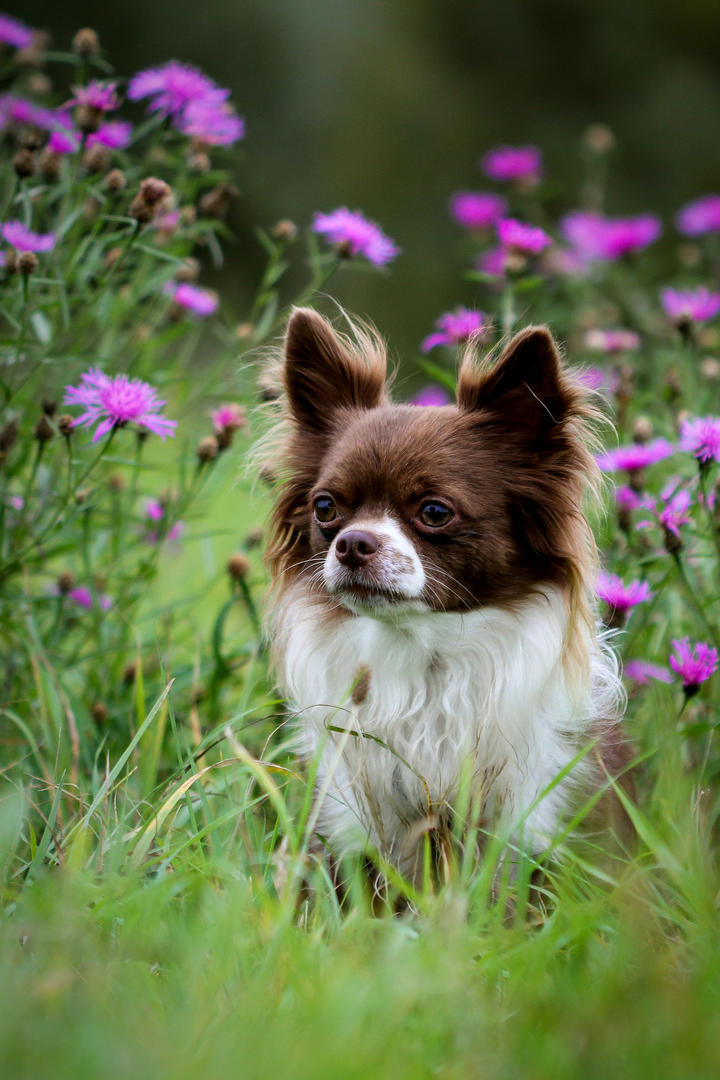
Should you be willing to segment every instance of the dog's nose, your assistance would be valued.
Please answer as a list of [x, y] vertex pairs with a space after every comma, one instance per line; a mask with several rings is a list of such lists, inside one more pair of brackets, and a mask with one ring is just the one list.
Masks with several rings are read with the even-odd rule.
[[347, 530], [338, 537], [335, 546], [336, 557], [341, 564], [349, 568], [354, 569], [365, 565], [377, 551], [380, 545], [379, 538], [372, 533], [362, 530]]

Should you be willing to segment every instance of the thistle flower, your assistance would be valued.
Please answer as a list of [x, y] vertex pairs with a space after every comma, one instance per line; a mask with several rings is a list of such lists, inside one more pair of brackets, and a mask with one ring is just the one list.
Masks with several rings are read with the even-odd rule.
[[623, 669], [625, 677], [635, 682], [640, 685], [646, 685], [652, 680], [667, 683], [672, 683], [672, 676], [669, 670], [663, 666], [639, 659], [629, 661], [625, 664]]
[[484, 315], [481, 311], [460, 306], [453, 311], [445, 313], [436, 320], [437, 331], [424, 339], [421, 344], [421, 350], [426, 353], [439, 345], [453, 345], [467, 341], [470, 337], [482, 331], [484, 327]]
[[681, 677], [686, 696], [692, 696], [698, 692], [701, 684], [709, 679], [718, 668], [718, 651], [706, 643], [697, 642], [692, 645], [687, 637], [672, 642], [674, 653], [670, 653], [669, 660], [670, 667]]
[[604, 601], [608, 608], [608, 625], [616, 626], [621, 624], [633, 608], [639, 604], [648, 601], [653, 595], [647, 582], [634, 581], [626, 585], [619, 576], [602, 571], [597, 577], [596, 586], [596, 593], [600, 599]]
[[240, 405], [235, 403], [225, 403], [211, 413], [211, 419], [216, 432], [222, 432], [228, 429], [232, 431], [239, 430], [246, 426], [247, 421], [244, 408]]
[[542, 168], [541, 153], [538, 147], [533, 146], [513, 147], [502, 145], [491, 150], [481, 159], [481, 166], [486, 175], [495, 180], [502, 181], [514, 181], [532, 185], [537, 184], [541, 177]]
[[125, 121], [109, 121], [104, 123], [94, 132], [88, 135], [86, 146], [101, 145], [112, 150], [123, 150], [129, 146], [132, 138], [133, 125]]
[[221, 102], [229, 98], [230, 91], [218, 87], [216, 83], [197, 68], [172, 60], [159, 67], [146, 69], [136, 74], [130, 81], [127, 92], [128, 99], [135, 102], [150, 97], [148, 109], [159, 113], [164, 116], [179, 117], [191, 102]]
[[436, 385], [430, 385], [421, 390], [410, 402], [413, 405], [421, 407], [437, 407], [447, 405], [450, 400], [449, 394], [443, 387]]
[[666, 288], [661, 291], [661, 302], [666, 313], [675, 323], [691, 322], [696, 323], [708, 321], [714, 317], [720, 309], [720, 293], [709, 291], [705, 286], [694, 290], [680, 290], [672, 288]]
[[177, 422], [158, 415], [166, 401], [157, 397], [157, 391], [148, 384], [138, 379], [130, 379], [127, 375], [108, 376], [98, 369], [91, 369], [82, 375], [80, 387], [67, 386], [63, 404], [84, 406], [87, 410], [75, 420], [75, 426], [90, 426], [98, 422], [92, 441], [95, 442], [114, 428], [125, 426], [128, 422], [135, 422], [163, 439], [173, 435]]
[[692, 452], [699, 462], [706, 465], [713, 461], [720, 462], [720, 418], [713, 417], [684, 420], [680, 430], [680, 441], [679, 446], [681, 450]]
[[617, 385], [617, 377], [614, 373], [605, 371], [598, 367], [590, 367], [578, 371], [576, 376], [579, 382], [585, 387], [590, 390], [599, 391], [613, 392]]
[[313, 231], [324, 236], [330, 243], [351, 256], [361, 255], [376, 266], [382, 266], [388, 263], [398, 255], [400, 251], [392, 240], [383, 233], [378, 225], [368, 220], [358, 211], [351, 211], [343, 207], [326, 214], [316, 213], [312, 224]]
[[491, 227], [505, 214], [507, 207], [506, 199], [492, 193], [474, 192], [467, 191], [455, 194], [452, 198], [450, 204], [450, 212], [453, 219], [464, 228], [472, 230], [479, 230]]
[[[93, 607], [93, 596], [89, 588], [85, 586], [80, 586], [67, 592], [67, 596], [79, 606], [90, 611]], [[109, 610], [113, 602], [110, 596], [100, 594], [97, 599], [98, 606], [104, 611]]]
[[712, 194], [700, 198], [681, 208], [676, 218], [677, 229], [686, 235], [693, 236], [703, 235], [710, 232], [720, 232], [720, 195]]
[[80, 145], [80, 137], [74, 132], [67, 130], [58, 130], [51, 133], [47, 145], [47, 149], [53, 153], [63, 155], [74, 153], [77, 151]]
[[639, 336], [632, 331], [621, 329], [604, 329], [594, 328], [586, 331], [584, 337], [585, 347], [593, 351], [612, 355], [637, 349], [640, 343]]
[[475, 260], [475, 268], [485, 274], [500, 277], [505, 276], [506, 258], [506, 252], [500, 245], [483, 253]]
[[532, 226], [514, 219], [502, 219], [497, 222], [497, 231], [500, 242], [504, 249], [526, 255], [532, 255], [537, 254], [552, 243], [552, 238], [541, 228]]
[[[163, 538], [171, 541], [178, 540], [184, 531], [184, 523], [180, 521], [176, 521], [170, 528], [164, 536], [159, 529], [150, 528], [144, 535], [145, 541], [151, 544], [158, 544]], [[153, 499], [147, 501], [145, 511], [147, 518], [152, 522], [158, 522], [162, 521], [166, 513], [165, 508], [160, 501]]]
[[189, 102], [175, 122], [179, 130], [207, 146], [230, 145], [244, 138], [245, 127], [243, 118], [237, 115], [232, 107], [225, 100], [197, 100]]
[[61, 121], [63, 117], [67, 120], [66, 114], [40, 106], [29, 100], [7, 93], [0, 96], [0, 127], [4, 128], [11, 123], [37, 128], [44, 131], [54, 130], [58, 126], [64, 126]]
[[94, 80], [82, 87], [73, 87], [74, 97], [67, 102], [65, 107], [78, 106], [89, 108], [103, 113], [117, 109], [120, 104], [120, 99], [116, 92], [116, 83], [110, 83], [104, 84], [98, 81]]
[[629, 446], [620, 447], [597, 456], [597, 463], [603, 471], [611, 472], [618, 471], [626, 471], [631, 475], [672, 455], [675, 450], [673, 445], [663, 438], [659, 438], [647, 444], [633, 444]]
[[659, 219], [653, 215], [647, 214], [629, 218], [608, 218], [593, 212], [576, 211], [566, 216], [561, 223], [561, 229], [565, 238], [572, 247], [586, 258], [613, 261], [625, 255], [642, 250], [657, 239], [662, 231]]
[[46, 253], [52, 250], [55, 244], [55, 234], [51, 233], [45, 234], [38, 234], [31, 231], [18, 219], [4, 223], [1, 230], [4, 239], [18, 251], [25, 252]]
[[33, 37], [33, 31], [22, 22], [6, 14], [0, 14], [0, 42], [11, 46], [16, 49], [24, 49], [28, 48], [32, 45]]
[[206, 317], [214, 313], [218, 305], [218, 296], [210, 290], [199, 288], [188, 283], [179, 283], [171, 282], [166, 284], [163, 291], [173, 300], [174, 304], [191, 312], [201, 317]]

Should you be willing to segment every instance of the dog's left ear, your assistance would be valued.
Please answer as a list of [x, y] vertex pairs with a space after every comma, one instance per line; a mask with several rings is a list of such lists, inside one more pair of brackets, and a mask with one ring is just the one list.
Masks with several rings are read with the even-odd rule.
[[328, 431], [338, 410], [344, 407], [370, 409], [380, 404], [384, 396], [386, 361], [384, 351], [372, 336], [358, 333], [359, 347], [354, 347], [341, 339], [326, 320], [312, 309], [300, 308], [294, 310], [287, 328], [285, 343], [284, 382], [291, 413], [300, 424], [315, 431]]
[[538, 435], [557, 424], [561, 424], [572, 410], [578, 398], [577, 391], [563, 371], [557, 347], [548, 328], [543, 326], [531, 326], [515, 335], [505, 348], [495, 366], [479, 365], [472, 356], [466, 356], [460, 369], [457, 394], [458, 407], [467, 411], [483, 410], [497, 420], [505, 420], [515, 428], [526, 428]]

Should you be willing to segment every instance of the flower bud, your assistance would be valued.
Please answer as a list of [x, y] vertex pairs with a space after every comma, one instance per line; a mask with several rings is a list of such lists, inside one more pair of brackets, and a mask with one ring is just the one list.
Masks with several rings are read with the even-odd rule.
[[12, 447], [16, 440], [19, 430], [19, 425], [17, 419], [12, 419], [7, 421], [0, 431], [0, 453], [5, 453]]
[[296, 224], [289, 219], [281, 219], [274, 225], [270, 231], [272, 236], [278, 239], [289, 241], [296, 238], [298, 230]]
[[87, 148], [84, 153], [82, 159], [82, 166], [89, 172], [95, 174], [103, 173], [107, 171], [110, 161], [110, 153], [107, 147], [100, 144], [96, 144]]
[[252, 338], [255, 329], [252, 323], [247, 322], [236, 325], [234, 333], [235, 337], [238, 341], [243, 341]]
[[54, 437], [55, 431], [47, 415], [43, 414], [37, 422], [34, 431], [34, 437], [38, 442], [43, 443], [50, 441]]
[[645, 416], [641, 416], [637, 418], [633, 427], [632, 438], [635, 443], [643, 445], [651, 440], [653, 433], [653, 425], [649, 418]]
[[86, 502], [90, 495], [90, 488], [83, 488], [76, 491], [75, 496], [75, 501], [77, 505], [82, 505]]
[[105, 256], [104, 261], [106, 268], [110, 269], [121, 259], [123, 252], [123, 248], [119, 246], [110, 249]]
[[224, 218], [231, 201], [239, 195], [238, 189], [227, 181], [223, 181], [200, 199], [200, 211], [203, 216], [221, 219]]
[[107, 708], [103, 702], [97, 702], [91, 706], [91, 714], [93, 718], [98, 725], [104, 725], [109, 720], [109, 713]]
[[250, 564], [248, 558], [242, 553], [236, 551], [230, 558], [227, 564], [227, 571], [230, 577], [234, 580], [242, 580], [246, 578], [250, 568]]
[[172, 190], [166, 182], [154, 177], [144, 179], [141, 183], [139, 192], [132, 201], [129, 208], [129, 214], [142, 224], [146, 224], [153, 220], [156, 214], [169, 208], [172, 198]]
[[41, 402], [42, 411], [49, 416], [54, 416], [57, 410], [57, 401], [54, 399], [44, 398]]
[[189, 155], [187, 162], [191, 172], [196, 175], [202, 175], [208, 172], [211, 164], [209, 156], [206, 151], [198, 150]]
[[663, 536], [665, 549], [670, 555], [677, 556], [683, 549], [684, 545], [682, 539], [674, 532], [666, 526], [663, 526]]
[[248, 549], [252, 549], [261, 546], [263, 539], [263, 530], [259, 527], [250, 531], [247, 535], [245, 541], [245, 545]]
[[57, 421], [57, 426], [61, 435], [67, 439], [72, 435], [74, 428], [74, 418], [68, 414], [61, 414]]
[[14, 248], [10, 248], [6, 251], [5, 262], [5, 271], [9, 274], [14, 274], [18, 272], [18, 258], [16, 250]]
[[109, 490], [117, 493], [122, 492], [125, 488], [125, 481], [120, 473], [112, 473], [107, 480]]
[[21, 275], [27, 276], [31, 275], [37, 269], [38, 263], [37, 257], [33, 251], [21, 251], [17, 258], [17, 267]]
[[27, 148], [21, 148], [14, 156], [12, 160], [12, 166], [17, 176], [22, 179], [32, 176], [36, 170], [36, 164], [34, 155], [31, 149]]
[[83, 134], [92, 134], [96, 132], [102, 123], [104, 114], [102, 110], [95, 106], [86, 104], [82, 104], [75, 107], [74, 112], [74, 118], [76, 126]]
[[714, 357], [708, 356], [701, 361], [700, 367], [700, 371], [703, 377], [709, 381], [718, 381], [720, 378], [720, 361]]
[[74, 588], [75, 582], [75, 578], [72, 572], [68, 570], [64, 570], [58, 575], [56, 583], [58, 591], [61, 595], [66, 595]]
[[34, 72], [29, 77], [27, 81], [27, 89], [30, 94], [39, 97], [46, 97], [52, 92], [52, 83], [48, 76], [42, 72]]
[[100, 51], [100, 44], [98, 35], [95, 30], [89, 27], [84, 27], [77, 31], [72, 42], [72, 48], [74, 53], [79, 56], [85, 58], [98, 55]]
[[137, 663], [131, 662], [123, 669], [122, 682], [126, 685], [132, 685], [135, 680], [137, 672]]
[[119, 193], [125, 189], [127, 185], [127, 179], [123, 171], [116, 168], [107, 173], [103, 182], [103, 187], [109, 192], [113, 194]]
[[42, 175], [47, 181], [54, 182], [59, 178], [61, 169], [61, 156], [46, 147], [42, 152], [39, 159], [39, 167]]
[[199, 278], [200, 265], [197, 259], [190, 256], [185, 259], [180, 267], [175, 273], [175, 281], [182, 283], [193, 283]]
[[207, 436], [199, 441], [196, 452], [199, 463], [208, 463], [216, 459], [219, 451], [219, 446], [218, 441], [215, 436]]
[[584, 134], [584, 140], [586, 147], [594, 153], [600, 155], [605, 154], [612, 150], [615, 144], [615, 138], [612, 131], [607, 125], [600, 123], [594, 123], [589, 125]]

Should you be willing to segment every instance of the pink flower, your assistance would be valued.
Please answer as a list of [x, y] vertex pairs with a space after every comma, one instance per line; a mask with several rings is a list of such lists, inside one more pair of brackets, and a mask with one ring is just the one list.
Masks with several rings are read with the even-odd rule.
[[500, 242], [504, 249], [515, 251], [527, 255], [537, 254], [552, 243], [552, 238], [540, 228], [532, 226], [514, 219], [501, 219], [497, 224], [497, 231]]
[[33, 38], [33, 31], [23, 23], [6, 14], [0, 14], [0, 41], [17, 49], [26, 49], [31, 45]]
[[577, 371], [577, 378], [579, 382], [589, 390], [600, 391], [613, 392], [616, 386], [617, 378], [613, 373], [609, 373], [598, 367], [591, 367]]
[[634, 607], [641, 603], [649, 600], [652, 596], [648, 582], [634, 581], [626, 586], [620, 577], [606, 572], [601, 572], [598, 576], [596, 584], [596, 592], [599, 598], [605, 602], [613, 615], [625, 616]]
[[[162, 528], [158, 529], [150, 528], [144, 533], [144, 538], [147, 543], [154, 544], [160, 543], [163, 539], [171, 541], [177, 540], [183, 534], [185, 526], [183, 522], [177, 521], [168, 529], [166, 534], [164, 534]], [[157, 500], [149, 500], [146, 504], [146, 516], [153, 522], [162, 522], [166, 514], [165, 507]]]
[[661, 302], [666, 313], [673, 321], [682, 322], [689, 320], [696, 322], [703, 322], [713, 318], [720, 309], [720, 293], [710, 292], [705, 286], [694, 290], [680, 290], [672, 288], [666, 288], [661, 291]]
[[431, 385], [420, 391], [410, 402], [413, 405], [423, 407], [437, 407], [447, 405], [450, 400], [448, 393], [443, 387], [436, 385]]
[[178, 129], [209, 146], [222, 145], [229, 146], [245, 137], [244, 119], [237, 115], [232, 107], [224, 100], [199, 100], [189, 102], [176, 122]]
[[61, 155], [75, 153], [78, 149], [80, 145], [80, 140], [78, 135], [72, 131], [64, 130], [58, 130], [51, 133], [47, 145], [49, 150], [54, 153]]
[[450, 213], [454, 220], [466, 229], [477, 230], [485, 229], [495, 224], [505, 213], [507, 206], [506, 199], [494, 194], [468, 191], [455, 194], [452, 198], [450, 205]]
[[152, 521], [158, 521], [162, 519], [165, 512], [163, 506], [158, 500], [153, 499], [146, 502], [146, 514]]
[[676, 451], [673, 445], [663, 438], [659, 438], [645, 444], [633, 444], [623, 447], [619, 447], [598, 456], [596, 460], [601, 469], [611, 472], [623, 470], [631, 474], [667, 458]]
[[[81, 607], [87, 610], [91, 610], [93, 606], [93, 596], [89, 588], [84, 586], [80, 586], [68, 592], [68, 597]], [[99, 595], [97, 602], [102, 611], [107, 611], [112, 605], [112, 598], [106, 595]]]
[[720, 418], [710, 417], [690, 419], [683, 422], [680, 431], [680, 449], [692, 452], [697, 459], [704, 464], [713, 461], [720, 462]]
[[698, 642], [691, 646], [688, 637], [672, 642], [674, 653], [670, 654], [669, 661], [670, 667], [681, 677], [686, 694], [691, 696], [699, 690], [700, 685], [711, 677], [718, 667], [718, 651], [706, 643]]
[[89, 426], [99, 423], [91, 441], [95, 442], [114, 428], [134, 422], [163, 439], [174, 434], [177, 422], [158, 415], [166, 401], [157, 397], [157, 391], [148, 384], [138, 379], [131, 379], [123, 374], [113, 377], [107, 376], [97, 368], [82, 374], [80, 387], [67, 386], [63, 404], [84, 406], [87, 410], [73, 422], [75, 426]]
[[11, 123], [30, 126], [50, 131], [59, 126], [67, 126], [61, 122], [66, 118], [61, 112], [40, 106], [27, 99], [18, 97], [9, 93], [0, 95], [0, 127], [5, 127]]
[[218, 296], [213, 291], [200, 288], [187, 283], [176, 283], [170, 282], [164, 288], [164, 292], [171, 297], [174, 303], [188, 310], [201, 317], [206, 317], [214, 313], [218, 306]]
[[627, 254], [641, 250], [656, 240], [662, 231], [659, 219], [649, 214], [631, 218], [608, 218], [592, 212], [576, 211], [566, 216], [561, 223], [562, 233], [574, 249], [587, 258], [613, 261]]
[[55, 244], [55, 234], [37, 234], [26, 228], [20, 220], [12, 220], [2, 225], [2, 237], [18, 251], [30, 251], [38, 253], [45, 253], [51, 251]]
[[235, 403], [225, 403], [211, 413], [211, 417], [214, 427], [217, 432], [230, 432], [238, 430], [246, 426], [247, 421], [244, 408], [240, 405]]
[[624, 673], [625, 677], [641, 685], [646, 685], [652, 680], [668, 683], [672, 682], [672, 676], [668, 669], [659, 665], [643, 660], [636, 659], [628, 662], [624, 665]]
[[130, 100], [135, 101], [150, 98], [149, 109], [160, 113], [165, 116], [179, 117], [191, 102], [208, 102], [217, 103], [225, 101], [229, 96], [229, 90], [219, 88], [216, 83], [197, 68], [173, 60], [160, 67], [146, 69], [136, 74], [129, 83], [127, 95]]
[[328, 214], [315, 213], [312, 229], [317, 233], [325, 236], [330, 243], [348, 251], [351, 256], [361, 255], [377, 266], [385, 265], [398, 255], [399, 251], [394, 242], [383, 233], [378, 225], [368, 220], [358, 211], [352, 212], [345, 208], [340, 208]]
[[73, 106], [83, 106], [103, 112], [113, 111], [119, 107], [120, 100], [116, 92], [116, 83], [103, 84], [93, 79], [86, 87], [73, 87], [74, 97], [66, 103], [66, 107]]
[[683, 207], [678, 213], [676, 220], [678, 230], [686, 235], [695, 236], [720, 231], [720, 195], [712, 194], [700, 198]]
[[630, 351], [638, 348], [640, 343], [639, 335], [631, 331], [622, 329], [610, 329], [606, 330], [595, 328], [585, 331], [584, 342], [587, 349], [608, 354]]
[[467, 341], [470, 337], [482, 331], [484, 323], [484, 316], [481, 311], [460, 306], [453, 311], [445, 313], [436, 320], [438, 331], [425, 338], [421, 344], [421, 351], [427, 352], [439, 345], [453, 345]]
[[503, 277], [505, 273], [506, 253], [502, 247], [498, 246], [483, 253], [478, 257], [475, 263], [476, 269], [485, 274], [499, 277]]
[[536, 146], [512, 147], [504, 145], [495, 148], [488, 152], [481, 160], [481, 166], [486, 175], [495, 180], [502, 181], [517, 181], [535, 185], [540, 179], [542, 171], [541, 152]]
[[130, 144], [133, 127], [131, 123], [123, 121], [109, 121], [100, 125], [97, 131], [88, 135], [87, 140], [87, 146], [102, 145], [109, 149], [126, 149]]
[[621, 486], [616, 488], [614, 493], [616, 506], [619, 510], [630, 511], [643, 507], [647, 508], [647, 501], [631, 488], [627, 486]]
[[[660, 504], [649, 495], [639, 499], [638, 506], [650, 511], [654, 519], [667, 532], [672, 533], [676, 538], [680, 539], [680, 527], [689, 524], [691, 520], [688, 513], [692, 500], [691, 494], [687, 489], [679, 488], [682, 481], [677, 477], [670, 480], [663, 488], [660, 493]], [[637, 523], [637, 528], [644, 528], [651, 525], [653, 521], [645, 519]]]

